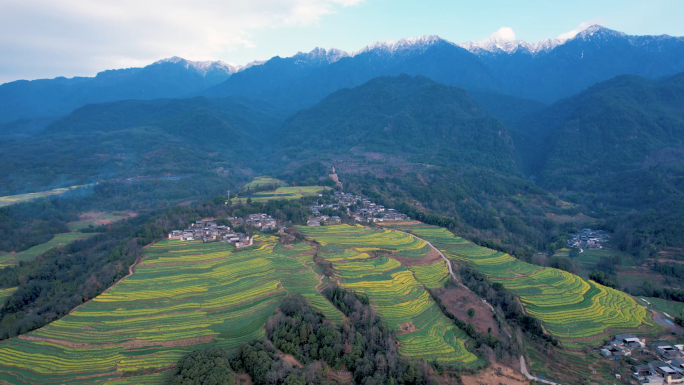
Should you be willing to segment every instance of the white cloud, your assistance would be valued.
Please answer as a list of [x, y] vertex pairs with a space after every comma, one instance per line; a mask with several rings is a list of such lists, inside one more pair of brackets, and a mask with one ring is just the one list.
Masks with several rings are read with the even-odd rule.
[[102, 69], [144, 65], [158, 59], [175, 55], [194, 60], [213, 60], [239, 48], [256, 46], [251, 34], [261, 29], [283, 27], [316, 25], [324, 15], [335, 13], [341, 8], [359, 4], [365, 0], [206, 0], [202, 1], [180, 0], [118, 0], [112, 1], [90, 0], [3, 0], [0, 15], [0, 75], [0, 83], [19, 77], [21, 73], [42, 76], [55, 76], [55, 72], [65, 75], [90, 74]]
[[495, 32], [490, 35], [491, 38], [496, 39], [501, 39], [510, 41], [515, 40], [515, 34], [512, 28], [508, 27], [501, 27]]
[[602, 19], [592, 19], [592, 20], [585, 22], [580, 23], [576, 28], [570, 31], [563, 33], [558, 36], [558, 39], [570, 39], [574, 37], [579, 33], [583, 31], [589, 27], [596, 24], [600, 25], [604, 24]]

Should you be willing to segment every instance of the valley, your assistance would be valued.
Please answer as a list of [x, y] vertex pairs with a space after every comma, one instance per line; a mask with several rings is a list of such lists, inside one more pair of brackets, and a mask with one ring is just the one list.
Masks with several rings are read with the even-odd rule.
[[171, 57], [143, 67], [101, 71], [96, 76], [12, 81], [0, 87], [0, 384], [347, 385], [523, 384], [536, 382], [571, 385], [684, 383], [684, 38], [665, 35], [631, 35], [590, 23], [571, 33], [529, 44], [502, 29], [485, 40], [456, 44], [435, 35], [371, 44], [356, 51], [317, 48], [312, 51], [239, 65]]

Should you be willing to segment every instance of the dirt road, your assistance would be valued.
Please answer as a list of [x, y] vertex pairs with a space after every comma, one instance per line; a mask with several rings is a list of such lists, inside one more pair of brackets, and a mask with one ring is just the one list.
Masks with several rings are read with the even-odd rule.
[[[401, 232], [405, 234], [409, 235], [424, 242], [437, 252], [438, 252], [441, 257], [447, 264], [449, 272], [452, 277], [460, 286], [469, 291], [472, 292], [469, 288], [462, 284], [453, 271], [451, 262], [440, 250], [433, 246], [430, 242], [415, 235], [410, 233], [406, 232], [400, 230], [392, 229], [394, 231]], [[483, 302], [492, 310], [490, 311], [495, 312], [495, 310], [492, 305], [487, 302]], [[509, 338], [511, 337], [509, 334]]]
[[525, 360], [523, 356], [520, 356], [521, 373], [529, 380], [533, 380], [539, 382], [551, 385], [562, 385], [557, 383], [551, 381], [540, 379], [536, 377], [531, 375], [528, 371], [526, 367]]

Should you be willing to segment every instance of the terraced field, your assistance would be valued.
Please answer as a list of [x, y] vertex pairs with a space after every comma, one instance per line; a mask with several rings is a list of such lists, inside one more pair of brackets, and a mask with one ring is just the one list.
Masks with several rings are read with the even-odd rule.
[[107, 292], [80, 307], [64, 318], [26, 335], [0, 342], [0, 381], [16, 384], [93, 384], [109, 382], [119, 384], [169, 383], [171, 373], [167, 370], [183, 353], [205, 347], [218, 346], [233, 350], [242, 342], [262, 336], [264, 322], [272, 314], [280, 300], [289, 293], [301, 293], [330, 318], [340, 320], [343, 316], [316, 291], [319, 280], [312, 268], [311, 248], [303, 243], [288, 248], [264, 238], [261, 247], [236, 252], [226, 243], [205, 243], [162, 241], [145, 250], [145, 258], [137, 267], [135, 273]]
[[465, 263], [485, 274], [493, 281], [501, 283], [515, 294], [519, 296], [527, 313], [540, 319], [548, 332], [560, 339], [566, 347], [579, 347], [596, 345], [605, 336], [621, 331], [633, 331], [642, 335], [656, 332], [661, 328], [648, 318], [646, 310], [625, 293], [601, 285], [561, 270], [536, 266], [518, 260], [506, 254], [482, 247], [455, 236], [445, 229], [423, 224], [400, 224], [391, 226], [400, 230], [410, 232], [430, 242], [455, 263]]
[[0, 197], [0, 207], [2, 206], [34, 200], [40, 198], [45, 198], [51, 196], [61, 195], [73, 189], [86, 188], [92, 185], [80, 185], [78, 186], [74, 186], [33, 193], [19, 194], [18, 195], [4, 196]]
[[0, 269], [5, 268], [3, 267], [14, 265], [13, 261], [16, 257], [13, 255], [8, 253], [4, 253], [0, 252]]
[[247, 196], [243, 196], [240, 198], [245, 199], [249, 198], [255, 202], [262, 202], [275, 199], [299, 199], [306, 196], [316, 196], [323, 190], [327, 188], [322, 186], [296, 186], [292, 187], [280, 187], [273, 191], [263, 191]]
[[[476, 366], [482, 362], [468, 350], [467, 345], [470, 340], [444, 316], [423, 285], [430, 287], [439, 286], [446, 278], [446, 264], [440, 263], [429, 266], [414, 266], [410, 270], [388, 254], [395, 251], [399, 254], [418, 256], [427, 252], [426, 243], [409, 235], [393, 231], [380, 231], [358, 226], [342, 226], [310, 227], [301, 228], [302, 233], [322, 245], [318, 255], [333, 264], [341, 286], [368, 295], [372, 305], [388, 325], [397, 332], [401, 352], [412, 358], [438, 361], [444, 364], [462, 366]], [[380, 251], [382, 255], [372, 255], [371, 251]]]
[[426, 266], [413, 266], [408, 268], [414, 273], [415, 278], [428, 289], [435, 289], [443, 287], [449, 276], [449, 273], [447, 265], [445, 261], [441, 261], [432, 265]]
[[285, 182], [275, 178], [262, 176], [263, 177], [257, 177], [255, 178], [250, 182], [245, 185], [245, 188], [252, 188], [265, 185], [274, 185], [278, 187], [283, 186], [288, 186]]
[[0, 306], [1, 306], [5, 299], [11, 296], [17, 289], [18, 288], [14, 287], [12, 288], [0, 289]]
[[34, 246], [24, 251], [14, 254], [6, 254], [0, 255], [0, 268], [8, 266], [15, 265], [21, 261], [30, 261], [35, 259], [39, 255], [53, 247], [65, 245], [79, 239], [82, 239], [97, 235], [97, 233], [91, 233], [83, 234], [85, 233], [72, 232], [74, 233], [56, 234], [49, 242]]
[[[684, 303], [670, 301], [658, 298], [650, 297], [635, 297], [635, 300], [643, 305], [648, 305], [650, 302], [650, 307], [665, 313], [672, 317], [683, 316], [684, 314]], [[643, 300], [645, 299], [648, 303]]]

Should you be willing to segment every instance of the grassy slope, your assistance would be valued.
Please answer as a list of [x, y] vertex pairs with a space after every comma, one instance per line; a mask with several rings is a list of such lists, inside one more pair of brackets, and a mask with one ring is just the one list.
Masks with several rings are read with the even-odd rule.
[[97, 233], [91, 233], [83, 234], [85, 233], [71, 232], [73, 233], [57, 234], [48, 242], [34, 246], [26, 250], [16, 254], [6, 254], [0, 255], [0, 268], [10, 265], [14, 265], [22, 261], [31, 261], [44, 252], [53, 247], [62, 246], [79, 239], [82, 239], [97, 235]]
[[309, 196], [318, 195], [318, 193], [326, 188], [322, 186], [295, 186], [293, 187], [280, 187], [274, 191], [264, 191], [253, 194], [256, 195], [272, 195], [274, 196], [258, 197], [251, 197], [252, 201], [257, 202], [262, 202], [277, 199], [299, 199], [305, 196]]
[[11, 296], [13, 292], [17, 290], [16, 286], [12, 288], [0, 289], [0, 304], [2, 304], [7, 297]]
[[38, 192], [34, 193], [29, 193], [14, 195], [0, 197], [0, 206], [3, 206], [18, 203], [30, 201], [35, 199], [42, 198], [64, 194], [66, 192], [75, 189], [89, 187], [86, 185], [81, 186], [74, 186], [63, 188], [59, 188], [51, 190]]
[[253, 188], [258, 186], [267, 185], [271, 185], [286, 186], [286, 183], [278, 179], [270, 177], [264, 176], [260, 177], [256, 177], [250, 182], [245, 185], [245, 188]]

